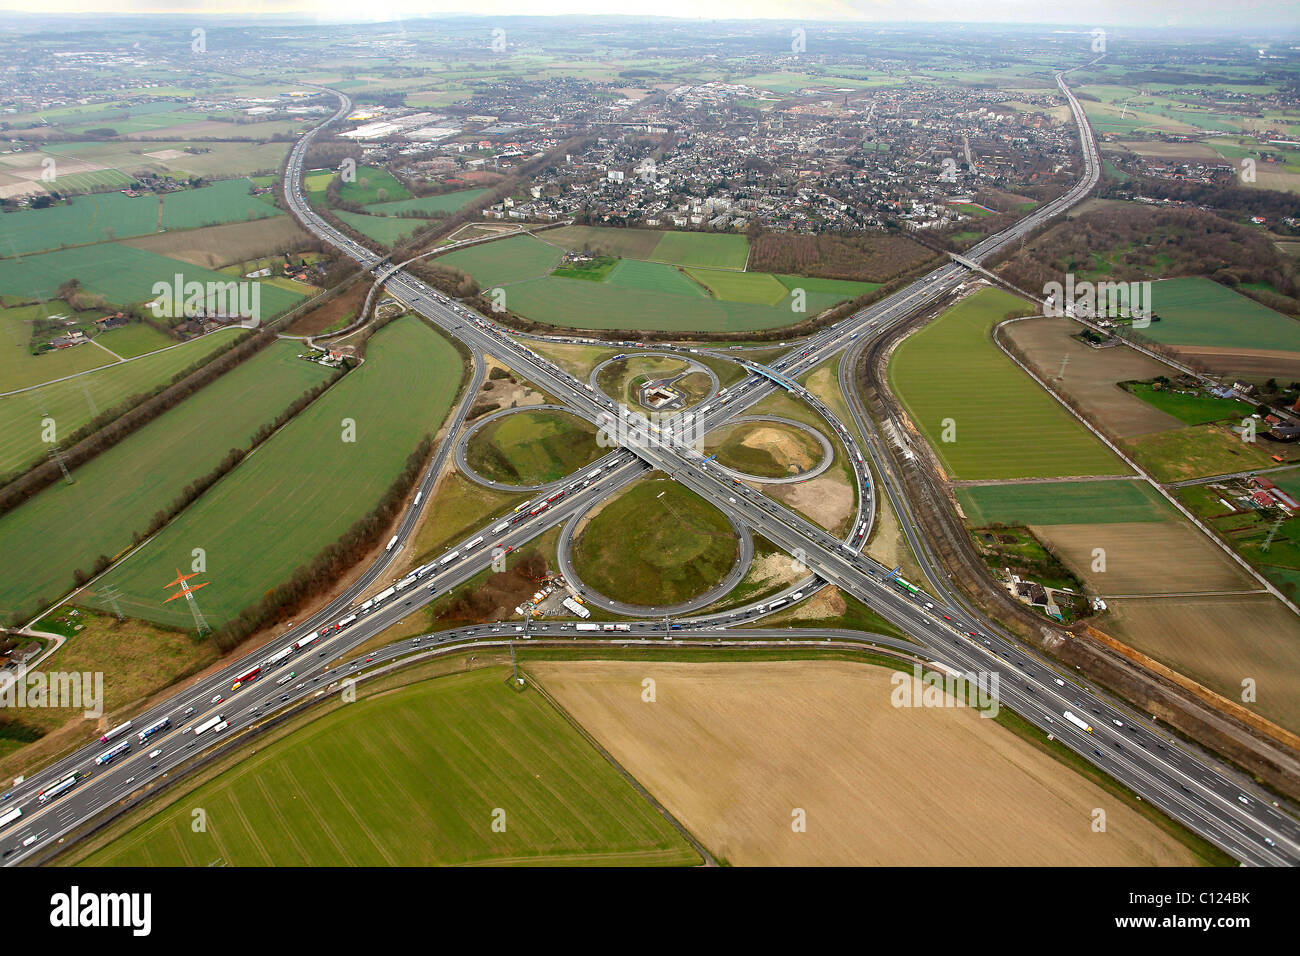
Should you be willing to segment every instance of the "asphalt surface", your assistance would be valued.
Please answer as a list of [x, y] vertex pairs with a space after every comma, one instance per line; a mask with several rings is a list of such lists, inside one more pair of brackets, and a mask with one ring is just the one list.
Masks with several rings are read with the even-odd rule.
[[[595, 421], [619, 413], [613, 404], [486, 320], [401, 272], [388, 279], [390, 292], [470, 347], [475, 357], [475, 379], [420, 485], [422, 501], [404, 513], [394, 547], [329, 607], [259, 650], [132, 720], [130, 753], [98, 768], [93, 759], [109, 747], [93, 742], [6, 793], [0, 812], [22, 807], [23, 816], [0, 831], [6, 865], [21, 862], [143, 785], [173, 770], [210, 744], [263, 718], [274, 708], [326, 693], [345, 674], [381, 661], [348, 661], [323, 673], [320, 668], [491, 565], [496, 548], [514, 548], [625, 487], [653, 467], [662, 470], [803, 560], [819, 578], [862, 600], [913, 639], [926, 655], [964, 674], [996, 673], [1001, 677], [1001, 702], [1242, 862], [1259, 865], [1293, 865], [1300, 857], [1300, 828], [1244, 776], [1165, 734], [1159, 726], [1019, 646], [1010, 635], [976, 615], [949, 592], [883, 459], [877, 461], [874, 433], [851, 403], [879, 473], [938, 598], [906, 592], [879, 564], [856, 552], [857, 526], [844, 543], [731, 477], [664, 431], [605, 457], [598, 477], [575, 476], [551, 502], [536, 498], [511, 520], [504, 515], [424, 567], [411, 583], [379, 604], [352, 607], [357, 597], [380, 579], [405, 545], [483, 374], [481, 355], [489, 350], [575, 411]], [[955, 262], [936, 269], [909, 287], [806, 339], [775, 363], [732, 387], [702, 415], [704, 430], [717, 427], [781, 387], [816, 407], [820, 403], [790, 380], [941, 299], [966, 277], [966, 267]], [[1057, 75], [1080, 130], [1084, 174], [1077, 186], [1007, 230], [984, 240], [965, 255], [975, 263], [998, 251], [1085, 196], [1096, 183], [1100, 164], [1081, 107]], [[296, 188], [285, 191], [292, 208], [306, 226], [373, 270], [384, 259], [339, 233], [312, 212]], [[358, 619], [329, 632], [263, 677], [234, 689], [234, 681], [252, 666], [347, 614]], [[457, 641], [497, 641], [518, 624], [499, 624], [454, 633]], [[718, 628], [771, 612], [760, 603], [700, 626]], [[315, 130], [297, 143], [289, 158], [288, 182], [300, 185], [302, 158]], [[74, 787], [45, 803], [36, 794], [75, 771], [81, 775]], [[173, 724], [146, 742], [136, 744], [134, 734], [166, 715]], [[199, 720], [221, 714], [228, 728], [192, 737]], [[664, 622], [644, 622], [628, 634], [664, 631]], [[1065, 709], [1084, 718], [1089, 732], [1061, 719]], [[841, 435], [855, 461], [862, 452], [848, 433]], [[351, 102], [340, 93], [341, 109], [330, 123], [347, 114]], [[762, 633], [746, 630], [744, 641], [760, 640]], [[870, 482], [861, 461], [857, 480]]]

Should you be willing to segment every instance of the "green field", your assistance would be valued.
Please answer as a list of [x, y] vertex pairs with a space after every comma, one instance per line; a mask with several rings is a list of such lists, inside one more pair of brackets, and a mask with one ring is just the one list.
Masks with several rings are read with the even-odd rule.
[[[102, 295], [114, 305], [122, 306], [153, 301], [156, 281], [173, 285], [176, 274], [184, 281], [228, 283], [232, 277], [197, 266], [112, 241], [84, 247], [54, 251], [11, 259], [0, 259], [0, 295], [31, 299], [53, 299], [61, 283], [77, 278], [86, 292]], [[262, 282], [261, 301], [262, 317], [265, 322], [302, 301], [303, 295]]]
[[246, 178], [219, 182], [206, 187], [169, 193], [160, 198], [151, 194], [132, 198], [117, 192], [74, 197], [71, 202], [41, 210], [27, 210], [0, 215], [0, 256], [23, 255], [71, 246], [105, 242], [151, 234], [163, 230], [185, 229], [234, 221], [259, 219], [280, 215], [281, 211], [248, 194], [251, 183]]
[[[55, 437], [71, 435], [98, 415], [124, 403], [133, 396], [150, 390], [169, 381], [176, 374], [212, 354], [231, 345], [240, 333], [236, 330], [223, 330], [187, 343], [123, 363], [117, 363], [74, 378], [0, 398], [0, 477], [44, 457], [48, 447], [42, 440], [42, 419], [49, 416], [57, 423]], [[70, 351], [95, 349], [84, 345]], [[95, 348], [98, 354], [108, 358], [107, 354]]]
[[473, 276], [484, 289], [497, 285], [519, 282], [544, 276], [560, 262], [563, 254], [561, 250], [531, 236], [513, 236], [505, 239], [488, 242], [451, 252], [434, 260], [438, 264], [453, 266]]
[[1097, 524], [1160, 521], [1169, 519], [1174, 513], [1166, 501], [1144, 481], [1100, 481], [1054, 482], [957, 487], [956, 493], [970, 527], [985, 527], [997, 523], [1012, 525]]
[[853, 299], [871, 292], [880, 287], [881, 283], [872, 283], [844, 280], [806, 277], [790, 275], [776, 275], [776, 278], [791, 290], [802, 288], [808, 293], [834, 296], [838, 299]]
[[[92, 866], [204, 866], [217, 862], [232, 866], [420, 866], [481, 864], [690, 865], [699, 858], [664, 818], [535, 689], [520, 694], [507, 687], [507, 670], [491, 668], [429, 680], [347, 705], [270, 745], [132, 829], [85, 861]], [[194, 834], [190, 824], [194, 806], [207, 812], [207, 832]], [[493, 832], [493, 814], [504, 810], [505, 832]]]
[[[175, 575], [175, 568], [189, 566], [193, 547], [206, 549], [209, 586], [200, 602], [208, 621], [216, 627], [229, 620], [341, 536], [356, 521], [369, 512], [398, 475], [424, 435], [436, 432], [450, 409], [463, 375], [461, 356], [447, 340], [415, 317], [403, 317], [382, 328], [368, 343], [366, 361], [269, 440], [138, 553], [108, 574], [104, 584], [120, 587], [123, 610], [132, 616], [184, 627], [192, 626], [187, 608], [161, 604], [159, 587]], [[343, 419], [356, 421], [355, 442], [343, 442]]]
[[1162, 321], [1153, 321], [1139, 334], [1167, 345], [1209, 346], [1300, 351], [1300, 323], [1203, 276], [1156, 281], [1152, 287], [1153, 310]]
[[587, 525], [575, 540], [572, 558], [575, 570], [587, 585], [610, 598], [647, 606], [662, 606], [677, 603], [704, 593], [724, 579], [736, 560], [737, 544], [734, 531], [723, 514], [699, 496], [656, 472], [631, 487], [606, 505]]
[[[890, 385], [943, 462], [949, 477], [964, 479], [1106, 475], [1127, 473], [1129, 469], [992, 343], [989, 330], [1009, 312], [1023, 312], [1028, 306], [1023, 300], [1001, 290], [986, 289], [970, 296], [902, 342], [889, 362]], [[946, 432], [953, 440], [943, 441]]]
[[[74, 570], [89, 571], [98, 556], [114, 556], [132, 545], [134, 532], [144, 532], [154, 512], [169, 507], [187, 484], [213, 470], [231, 448], [247, 448], [256, 429], [274, 419], [291, 401], [326, 377], [326, 368], [297, 359], [298, 344], [278, 341], [73, 472], [74, 484], [55, 483], [0, 518], [0, 551], [9, 567], [23, 566], [23, 573], [0, 576], [0, 617], [11, 622], [36, 612], [41, 604], [52, 602], [72, 587]], [[158, 588], [171, 577], [155, 582]]]
[[386, 170], [374, 167], [361, 166], [357, 168], [355, 182], [341, 184], [338, 194], [340, 200], [365, 205], [383, 202], [407, 200], [411, 198], [408, 190], [390, 173]]
[[792, 290], [776, 277], [766, 273], [750, 273], [721, 270], [688, 269], [686, 273], [709, 290], [715, 298], [727, 301], [745, 302], [767, 305], [775, 305], [785, 300]]
[[[115, 361], [111, 355], [93, 346], [43, 351], [35, 354], [31, 351], [32, 322], [58, 315], [65, 316], [75, 324], [66, 327], [93, 331], [93, 320], [105, 314], [102, 310], [89, 310], [79, 314], [59, 301], [51, 303], [0, 309], [0, 391], [12, 391], [103, 366]], [[57, 328], [47, 335], [51, 338], [59, 333]]]
[[1239, 421], [1253, 412], [1254, 407], [1244, 402], [1201, 394], [1192, 395], [1182, 394], [1162, 388], [1158, 389], [1147, 383], [1138, 383], [1128, 388], [1132, 393], [1144, 401], [1189, 425], [1203, 424], [1228, 419]]
[[61, 246], [103, 242], [149, 234], [157, 231], [160, 211], [157, 197], [150, 195], [133, 198], [115, 192], [103, 194], [76, 197], [69, 203], [38, 210], [24, 210], [0, 215], [0, 256], [7, 257], [57, 249]]
[[806, 313], [797, 313], [791, 310], [792, 299], [773, 306], [739, 302], [724, 302], [698, 294], [680, 294], [630, 287], [609, 282], [593, 282], [549, 276], [506, 286], [506, 304], [509, 309], [534, 320], [562, 327], [589, 329], [657, 330], [691, 332], [756, 331], [789, 325], [815, 315], [839, 302], [840, 296], [811, 293], [806, 298]]
[[602, 369], [597, 378], [597, 384], [600, 389], [618, 402], [637, 409], [646, 409], [637, 399], [636, 390], [650, 380], [663, 378], [685, 372], [690, 366], [684, 359], [668, 354], [653, 355], [637, 355], [612, 361]]
[[250, 195], [251, 181], [244, 178], [218, 182], [206, 187], [167, 194], [163, 200], [162, 226], [164, 230], [186, 229], [237, 221], [257, 220], [285, 214], [256, 195]]
[[547, 240], [576, 251], [584, 250], [634, 259], [639, 259], [689, 267], [743, 270], [748, 256], [748, 238], [738, 234], [658, 231], [653, 230], [582, 226], [567, 226], [545, 232]]
[[359, 214], [342, 210], [335, 210], [334, 214], [353, 228], [367, 237], [386, 246], [393, 246], [407, 239], [418, 229], [426, 225], [428, 221], [417, 218]]
[[475, 432], [466, 449], [466, 461], [475, 473], [490, 480], [506, 484], [528, 485], [543, 484], [565, 477], [600, 457], [607, 451], [596, 444], [596, 429], [592, 424], [574, 415], [554, 410], [522, 411], [493, 420]]
[[366, 205], [365, 210], [370, 214], [390, 216], [406, 213], [418, 213], [424, 215], [435, 216], [459, 211], [489, 192], [489, 189], [467, 189], [426, 197], [391, 201]]
[[621, 289], [634, 290], [697, 298], [706, 298], [706, 291], [676, 268], [665, 264], [629, 259], [624, 259], [617, 264], [606, 280], [607, 284]]

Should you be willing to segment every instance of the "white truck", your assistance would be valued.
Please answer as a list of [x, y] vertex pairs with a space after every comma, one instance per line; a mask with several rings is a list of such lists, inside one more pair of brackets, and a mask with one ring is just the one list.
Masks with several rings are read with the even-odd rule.
[[1062, 716], [1069, 722], [1078, 727], [1085, 732], [1090, 734], [1093, 733], [1093, 728], [1086, 722], [1069, 711], [1065, 711]]
[[216, 728], [220, 725], [224, 727], [225, 723], [224, 715], [219, 714], [195, 726], [193, 733], [196, 737], [208, 731]]
[[575, 630], [584, 631], [598, 631], [602, 628], [599, 624], [589, 623], [577, 623], [575, 626]]

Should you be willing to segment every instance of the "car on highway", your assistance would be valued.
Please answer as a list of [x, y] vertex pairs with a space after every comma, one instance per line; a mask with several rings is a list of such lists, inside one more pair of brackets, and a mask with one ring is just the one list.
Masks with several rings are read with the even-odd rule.
[[225, 698], [219, 694], [213, 697], [210, 702], [212, 704], [219, 704], [223, 702]]
[[159, 757], [162, 753], [162, 749], [156, 749], [148, 754], [148, 759], [153, 759]]

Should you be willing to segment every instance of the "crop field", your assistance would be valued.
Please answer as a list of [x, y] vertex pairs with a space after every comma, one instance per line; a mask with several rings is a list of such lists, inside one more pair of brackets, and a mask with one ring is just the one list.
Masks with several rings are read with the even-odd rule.
[[545, 232], [546, 239], [572, 250], [580, 251], [587, 249], [592, 252], [690, 267], [743, 270], [748, 256], [748, 238], [737, 234], [678, 232], [586, 226], [567, 226]]
[[1051, 482], [968, 486], [955, 488], [956, 494], [970, 525], [974, 527], [985, 527], [995, 523], [1015, 525], [1101, 524], [1168, 520], [1175, 512], [1145, 481], [1106, 480], [1098, 481]]
[[791, 426], [772, 422], [754, 422], [727, 426], [709, 434], [704, 444], [704, 453], [716, 455], [719, 464], [749, 475], [774, 478], [800, 474], [811, 470], [822, 460], [822, 448], [815, 438], [802, 430]]
[[1162, 321], [1153, 321], [1140, 333], [1153, 340], [1171, 346], [1200, 346], [1300, 351], [1300, 323], [1203, 276], [1158, 281], [1152, 285], [1153, 309]]
[[1270, 454], [1260, 442], [1248, 443], [1224, 426], [1211, 424], [1180, 428], [1128, 440], [1124, 444], [1125, 450], [1159, 481], [1169, 482], [1273, 466]]
[[[15, 259], [0, 259], [0, 295], [39, 299], [52, 299], [61, 284], [72, 278], [77, 278], [88, 293], [104, 295], [109, 302], [121, 306], [151, 301], [154, 297], [153, 287], [156, 282], [174, 283], [176, 274], [184, 281], [229, 283], [230, 277], [207, 269], [113, 241], [86, 247], [54, 251]], [[265, 321], [294, 306], [303, 299], [302, 295], [263, 284], [261, 294], [262, 317]]]
[[248, 222], [236, 222], [173, 233], [144, 236], [127, 240], [123, 244], [216, 271], [228, 265], [275, 254], [285, 248], [306, 248], [311, 238], [289, 215]]
[[284, 141], [267, 143], [206, 141], [201, 146], [207, 152], [191, 153], [185, 150], [192, 145], [185, 141], [145, 142], [110, 140], [43, 144], [40, 153], [23, 154], [33, 159], [36, 171], [41, 169], [41, 160], [46, 154], [55, 157], [61, 177], [65, 163], [82, 162], [109, 169], [116, 169], [128, 175], [148, 171], [163, 175], [201, 176], [216, 179], [249, 175], [279, 168], [291, 144]]
[[942, 461], [950, 477], [966, 479], [1104, 475], [1125, 474], [1128, 468], [997, 348], [990, 339], [990, 329], [1009, 312], [1026, 309], [1025, 301], [999, 290], [986, 289], [968, 297], [898, 345], [889, 364], [889, 384]]
[[624, 289], [644, 291], [680, 296], [702, 298], [707, 297], [706, 292], [675, 267], [658, 263], [626, 259], [618, 262], [611, 271], [605, 281], [609, 285]]
[[500, 483], [525, 485], [542, 484], [565, 477], [600, 457], [607, 451], [596, 444], [596, 429], [592, 424], [574, 415], [552, 410], [522, 411], [496, 419], [479, 429], [469, 441], [466, 453], [467, 464], [480, 476]]
[[249, 193], [252, 184], [247, 178], [220, 181], [206, 187], [167, 194], [163, 200], [162, 227], [167, 230], [181, 230], [238, 221], [251, 221], [286, 215], [281, 211]]
[[801, 289], [810, 294], [829, 295], [841, 299], [852, 299], [866, 294], [880, 287], [881, 283], [877, 283], [776, 274], [775, 277], [790, 290]]
[[1080, 327], [1067, 319], [1040, 316], [1011, 324], [1003, 330], [1004, 341], [1018, 348], [1029, 365], [1056, 389], [1074, 401], [1085, 417], [1113, 436], [1125, 438], [1179, 427], [1179, 420], [1120, 387], [1117, 382], [1151, 379], [1168, 373], [1168, 367], [1132, 349], [1121, 347], [1095, 350], [1072, 336]]
[[[0, 398], [0, 477], [37, 460], [44, 460], [47, 447], [42, 441], [41, 420], [47, 416], [56, 420], [56, 436], [72, 434], [99, 414], [121, 404], [134, 395], [145, 392], [170, 380], [172, 376], [217, 351], [228, 347], [240, 333], [234, 330], [222, 330], [184, 344], [123, 363], [117, 363], [74, 378]], [[78, 345], [76, 351], [95, 347]], [[111, 358], [100, 350], [94, 349], [99, 354]]]
[[1270, 594], [1127, 599], [1108, 602], [1110, 608], [1098, 627], [1230, 699], [1240, 701], [1244, 676], [1256, 679], [1258, 701], [1251, 706], [1262, 715], [1294, 731], [1300, 731], [1300, 699], [1293, 691], [1300, 683], [1300, 635], [1295, 616]]
[[586, 585], [611, 598], [635, 604], [661, 606], [681, 602], [709, 590], [724, 578], [736, 560], [737, 544], [734, 532], [724, 514], [688, 489], [655, 473], [624, 491], [593, 516], [574, 539], [573, 565]]
[[39, 210], [27, 210], [0, 216], [0, 256], [24, 255], [68, 246], [111, 241], [156, 233], [160, 229], [177, 230], [241, 220], [260, 219], [283, 215], [281, 211], [248, 194], [250, 183], [246, 178], [220, 182], [206, 187], [167, 194], [161, 200], [152, 194], [131, 198], [117, 192], [74, 197], [70, 203]]
[[428, 197], [394, 200], [386, 202], [370, 204], [364, 207], [368, 213], [389, 216], [413, 212], [433, 216], [455, 212], [469, 205], [491, 190], [485, 189], [465, 189]]
[[[124, 613], [185, 628], [192, 624], [187, 609], [161, 603], [159, 587], [174, 576], [176, 566], [189, 566], [193, 547], [205, 548], [210, 587], [204, 590], [201, 605], [209, 622], [215, 626], [229, 620], [333, 542], [368, 511], [392, 483], [423, 435], [435, 433], [448, 413], [464, 374], [459, 354], [446, 339], [419, 320], [405, 316], [382, 328], [367, 344], [367, 360], [288, 424], [139, 552], [109, 573], [102, 584], [120, 588]], [[355, 442], [343, 441], [342, 419], [355, 421]], [[401, 382], [400, 400], [394, 400], [393, 382]]]
[[[514, 236], [451, 252], [432, 261], [458, 268], [474, 277], [484, 289], [496, 285], [504, 285], [544, 276], [560, 262], [563, 251], [532, 236]], [[550, 238], [554, 236], [553, 231], [546, 234]]]
[[666, 232], [656, 246], [652, 258], [656, 260], [688, 267], [701, 267], [743, 270], [748, 256], [748, 240], [744, 235], [717, 233]]
[[[1033, 525], [1032, 530], [1091, 590], [1107, 598], [1114, 595], [1145, 595], [1200, 591], [1255, 590], [1258, 586], [1244, 571], [1201, 532], [1182, 520], [1126, 523], [1111, 522], [1070, 525]], [[1177, 555], [1177, 561], [1152, 562], [1155, 555]], [[1104, 564], [1097, 563], [1104, 556]]]
[[[736, 866], [1099, 865], [1191, 865], [1200, 861], [1178, 838], [1033, 744], [968, 708], [892, 707], [891, 669], [843, 661], [685, 662], [655, 661], [551, 661], [526, 664], [537, 681], [719, 860]], [[1086, 823], [1097, 806], [1108, 814], [1106, 834], [1093, 834]], [[807, 811], [807, 832], [792, 831], [791, 807]], [[641, 702], [642, 679], [656, 680], [656, 704]], [[960, 773], [935, 770], [961, 767]]]
[[[648, 802], [537, 692], [512, 692], [505, 668], [489, 668], [421, 682], [341, 708], [257, 752], [217, 778], [184, 795], [85, 861], [91, 866], [205, 866], [217, 861], [233, 866], [414, 866], [488, 864], [628, 865], [689, 865], [699, 862], [696, 854]], [[207, 831], [191, 832], [190, 809], [196, 805], [208, 811]], [[505, 812], [505, 832], [493, 832], [493, 815]]]
[[[176, 499], [186, 484], [212, 471], [231, 448], [246, 448], [257, 428], [275, 418], [289, 403], [326, 376], [324, 367], [296, 359], [298, 344], [285, 341], [275, 343], [76, 470], [73, 484], [55, 483], [0, 518], [0, 552], [10, 566], [24, 565], [25, 573], [0, 577], [0, 616], [9, 621], [38, 610], [37, 601], [52, 601], [73, 586], [73, 571], [88, 570], [99, 555], [113, 556], [132, 545], [132, 533], [144, 531], [152, 515]], [[172, 578], [168, 576], [156, 583], [155, 590]]]
[[788, 325], [819, 313], [840, 301], [839, 297], [813, 293], [807, 296], [805, 313], [794, 313], [787, 303], [772, 306], [720, 301], [696, 294], [684, 295], [617, 285], [610, 282], [599, 283], [548, 276], [506, 286], [506, 304], [509, 309], [534, 320], [558, 326], [585, 329], [659, 330], [688, 332], [755, 331]]
[[63, 245], [77, 245], [109, 241], [157, 232], [160, 213], [158, 198], [151, 195], [132, 198], [115, 192], [103, 194], [75, 197], [70, 203], [39, 210], [26, 210], [0, 215], [0, 256], [8, 257], [57, 249]]
[[785, 300], [792, 290], [788, 288], [775, 276], [765, 273], [748, 273], [722, 270], [688, 269], [686, 273], [709, 290], [715, 298], [726, 301], [746, 302], [767, 305], [775, 305]]

